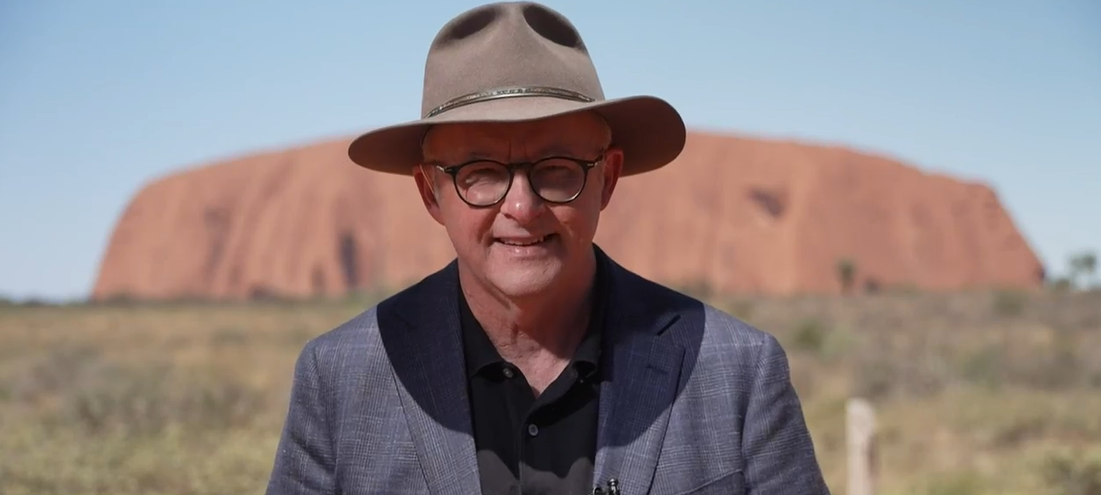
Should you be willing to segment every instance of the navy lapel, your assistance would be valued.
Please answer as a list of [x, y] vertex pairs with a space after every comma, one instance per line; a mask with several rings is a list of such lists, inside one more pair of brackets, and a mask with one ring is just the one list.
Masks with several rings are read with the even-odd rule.
[[403, 409], [430, 492], [434, 494], [480, 494], [480, 484], [471, 424], [458, 312], [458, 292], [457, 264], [453, 261], [447, 267], [379, 305], [378, 317], [380, 334], [391, 360]]
[[647, 493], [654, 475], [657, 459], [668, 423], [670, 407], [676, 395], [685, 351], [683, 346], [667, 335], [682, 323], [677, 312], [647, 289], [653, 286], [624, 269], [598, 251], [599, 258], [610, 270], [610, 297], [606, 325], [608, 351], [604, 354], [610, 374], [601, 384], [597, 448], [593, 482], [603, 487], [609, 478], [617, 479], [622, 492], [630, 494]]

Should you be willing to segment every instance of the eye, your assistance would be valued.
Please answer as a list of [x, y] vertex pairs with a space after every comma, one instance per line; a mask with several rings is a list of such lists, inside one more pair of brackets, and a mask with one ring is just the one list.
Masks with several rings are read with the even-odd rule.
[[535, 169], [535, 172], [541, 176], [548, 178], [566, 176], [575, 174], [581, 170], [581, 166], [572, 160], [557, 158], [552, 158], [540, 162]]
[[494, 183], [500, 182], [506, 179], [508, 174], [507, 170], [499, 164], [491, 162], [475, 162], [463, 166], [459, 171], [456, 178], [461, 185], [472, 186], [481, 184]]

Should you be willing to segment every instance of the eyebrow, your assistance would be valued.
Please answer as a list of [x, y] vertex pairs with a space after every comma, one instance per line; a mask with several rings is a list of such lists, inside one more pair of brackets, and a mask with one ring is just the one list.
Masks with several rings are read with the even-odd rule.
[[573, 155], [567, 148], [560, 144], [553, 144], [544, 147], [539, 150], [540, 151], [537, 156], [541, 157], [558, 156], [568, 156]]
[[[500, 158], [487, 151], [478, 147], [481, 143], [476, 142], [472, 147], [442, 153], [434, 159], [427, 159], [426, 163], [445, 165], [454, 165], [470, 161], [483, 159], [500, 161]], [[555, 142], [539, 148], [534, 159], [561, 156], [580, 158], [589, 158], [590, 154], [600, 153], [603, 149], [599, 147], [595, 150], [588, 150], [578, 153], [571, 152], [568, 146], [561, 143]]]
[[473, 152], [451, 153], [445, 153], [432, 157], [425, 156], [425, 164], [435, 165], [443, 167], [455, 166], [472, 161], [479, 160], [495, 160], [497, 159], [484, 152], [480, 151], [471, 151]]

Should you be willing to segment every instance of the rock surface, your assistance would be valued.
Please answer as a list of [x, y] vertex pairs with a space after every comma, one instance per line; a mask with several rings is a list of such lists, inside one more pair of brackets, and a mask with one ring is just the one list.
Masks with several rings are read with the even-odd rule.
[[[645, 276], [670, 285], [701, 287], [724, 292], [784, 295], [839, 292], [838, 259], [851, 258], [855, 263], [857, 288], [901, 286], [930, 290], [954, 290], [982, 287], [1038, 287], [1043, 281], [1043, 266], [989, 187], [925, 173], [896, 161], [839, 148], [694, 132], [678, 161], [656, 172], [622, 180], [600, 224], [596, 242], [623, 265]], [[125, 209], [107, 247], [91, 298], [99, 300], [121, 297], [140, 299], [208, 298], [234, 299], [271, 295], [286, 297], [336, 296], [353, 289], [402, 287], [441, 267], [455, 256], [445, 232], [426, 213], [410, 178], [373, 173], [352, 165], [345, 155], [345, 139], [279, 152], [249, 156], [174, 174], [145, 186]]]

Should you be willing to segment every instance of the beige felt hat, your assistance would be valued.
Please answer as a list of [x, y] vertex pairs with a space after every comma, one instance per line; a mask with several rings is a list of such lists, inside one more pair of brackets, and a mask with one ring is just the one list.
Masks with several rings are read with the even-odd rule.
[[347, 155], [358, 165], [381, 172], [409, 175], [422, 158], [421, 145], [424, 134], [430, 126], [443, 123], [524, 121], [589, 110], [601, 115], [611, 128], [613, 144], [624, 151], [623, 176], [654, 170], [667, 164], [679, 155], [684, 146], [686, 133], [682, 117], [668, 102], [654, 96], [633, 96], [606, 100], [597, 73], [581, 36], [569, 20], [542, 4], [527, 2], [504, 2], [484, 5], [460, 14], [442, 28], [430, 46], [425, 67], [421, 119], [376, 129], [361, 135], [350, 144]]

